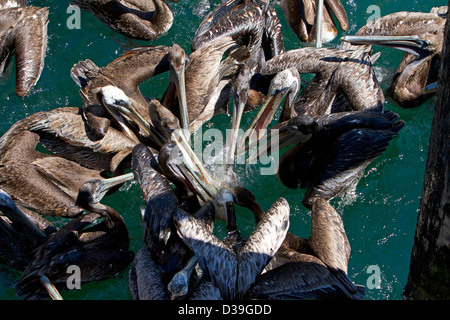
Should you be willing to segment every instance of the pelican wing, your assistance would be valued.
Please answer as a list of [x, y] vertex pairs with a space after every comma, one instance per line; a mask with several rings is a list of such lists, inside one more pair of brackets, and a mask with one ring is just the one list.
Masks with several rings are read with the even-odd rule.
[[156, 265], [152, 259], [149, 250], [144, 247], [137, 252], [131, 268], [129, 272], [129, 286], [134, 300], [169, 300], [169, 294], [166, 288], [162, 282], [161, 278]]
[[[261, 25], [264, 25], [265, 13], [260, 6], [254, 5], [252, 1], [240, 0], [230, 0], [220, 5], [206, 16], [196, 31], [192, 44], [192, 51], [197, 50], [205, 44], [218, 38], [225, 36], [231, 36], [234, 38], [242, 33], [251, 32], [261, 36], [251, 37], [250, 42], [256, 43], [247, 44], [249, 48], [261, 41], [262, 30]], [[254, 48], [259, 51], [259, 44]], [[248, 7], [243, 8], [244, 5]]]
[[284, 241], [289, 228], [289, 220], [290, 208], [288, 202], [283, 198], [279, 198], [274, 203], [256, 227], [245, 243], [239, 251], [238, 260], [238, 267], [239, 271], [238, 276], [238, 294], [243, 295], [253, 283], [255, 279], [262, 271], [269, 262]]
[[20, 96], [28, 95], [39, 79], [41, 75], [44, 66], [44, 62], [47, 46], [47, 34], [48, 14], [49, 12], [47, 7], [40, 8], [35, 7], [20, 8], [27, 11], [20, 24], [17, 25], [14, 31], [16, 58], [16, 93]]
[[318, 75], [323, 75], [322, 78], [329, 78], [334, 70], [338, 67], [340, 62], [341, 62], [349, 56], [349, 52], [343, 50], [332, 48], [317, 48], [305, 47], [307, 48], [293, 49], [285, 52], [274, 57], [266, 62], [261, 72], [264, 75], [275, 74], [292, 67], [296, 67], [300, 74], [307, 73], [314, 73]]
[[175, 222], [178, 234], [184, 242], [194, 253], [200, 266], [205, 273], [206, 279], [210, 279], [213, 284], [219, 289], [225, 299], [233, 299], [236, 295], [237, 262], [235, 253], [229, 248], [211, 232], [210, 226], [208, 226], [204, 220], [195, 218], [191, 215], [180, 209], [178, 209], [175, 216]]
[[355, 299], [362, 299], [362, 296], [356, 291], [349, 292], [326, 266], [318, 259], [312, 256], [303, 254], [297, 254], [297, 262], [290, 262], [279, 267], [271, 270], [259, 276], [247, 295], [251, 298], [264, 299], [330, 299], [344, 296]]
[[313, 182], [312, 185], [305, 195], [303, 203], [311, 206], [310, 199], [316, 197], [321, 197], [328, 200], [332, 198], [345, 190], [350, 186], [366, 167], [369, 163], [384, 152], [392, 139], [403, 126], [403, 122], [398, 121], [398, 127], [388, 130], [354, 129], [338, 137], [331, 147], [331, 152], [320, 159], [325, 162], [316, 164], [320, 166], [325, 164], [325, 167]]

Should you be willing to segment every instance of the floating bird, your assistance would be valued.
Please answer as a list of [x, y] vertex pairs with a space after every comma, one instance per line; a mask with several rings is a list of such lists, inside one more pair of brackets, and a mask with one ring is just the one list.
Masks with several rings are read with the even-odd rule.
[[[161, 0], [146, 0], [140, 1], [126, 0], [122, 1], [112, 0], [75, 0], [69, 2], [79, 7], [84, 10], [92, 12], [95, 16], [114, 30], [128, 37], [136, 39], [152, 41], [157, 39], [169, 31], [173, 23], [173, 14], [171, 9], [165, 1]], [[173, 2], [178, 1], [169, 0]]]
[[204, 273], [205, 280], [210, 282], [218, 289], [224, 299], [242, 299], [247, 291], [254, 282], [256, 277], [265, 267], [276, 252], [283, 241], [289, 227], [289, 205], [285, 199], [279, 198], [271, 207], [263, 218], [257, 225], [247, 240], [240, 235], [235, 223], [234, 211], [228, 211], [229, 216], [228, 235], [223, 241], [217, 238], [204, 222], [181, 210], [177, 210], [174, 218], [178, 234], [194, 253], [199, 264]]
[[[163, 46], [152, 46], [150, 47], [139, 47], [127, 52], [106, 66], [99, 68], [95, 63], [88, 59], [77, 63], [72, 68], [70, 73], [72, 78], [77, 84], [81, 88], [80, 92], [84, 102], [83, 113], [87, 126], [97, 139], [101, 139], [109, 128], [112, 116], [110, 108], [104, 105], [101, 89], [108, 86], [112, 86], [120, 88], [126, 95], [137, 102], [136, 106], [143, 117], [149, 118], [148, 103], [148, 99], [140, 92], [139, 85], [143, 82], [159, 74], [169, 71], [169, 67], [168, 53], [171, 47]], [[119, 122], [124, 121], [120, 119], [115, 120]]]
[[[82, 166], [76, 162], [57, 156], [34, 150], [40, 139], [39, 134], [30, 130], [28, 125], [37, 119], [41, 119], [42, 114], [46, 118], [45, 114], [37, 113], [15, 123], [0, 139], [0, 186], [20, 205], [31, 209], [42, 214], [53, 216], [72, 217], [83, 211], [76, 203], [80, 186], [88, 180], [97, 179], [104, 179], [100, 170], [90, 169]], [[53, 132], [53, 137], [49, 134], [44, 138], [48, 138], [44, 144], [51, 145], [51, 139], [59, 136], [61, 149], [66, 148], [64, 138], [77, 138], [75, 127], [70, 127], [67, 132], [61, 127]], [[67, 121], [77, 108], [62, 108], [64, 109], [46, 113], [50, 119], [57, 112]], [[89, 152], [89, 147], [83, 143], [88, 140], [86, 136], [81, 144], [85, 150], [76, 149], [81, 146], [74, 144], [75, 152]], [[92, 150], [100, 152], [105, 145], [98, 144], [91, 146]], [[114, 191], [118, 184], [113, 183], [109, 190]], [[41, 123], [37, 121], [33, 124]], [[64, 132], [69, 133], [64, 136]], [[44, 132], [46, 130], [39, 128]]]
[[108, 172], [120, 174], [126, 169], [131, 167], [130, 160], [128, 162], [126, 157], [131, 158], [131, 150], [137, 142], [119, 131], [113, 128], [103, 136], [101, 140], [94, 139], [86, 128], [79, 108], [69, 107], [58, 108], [47, 111], [35, 113], [20, 121], [30, 131], [39, 135], [39, 141], [44, 147], [55, 155], [76, 162], [84, 167], [104, 172]]
[[21, 97], [29, 95], [31, 91], [39, 80], [44, 67], [44, 60], [47, 48], [47, 40], [48, 8], [30, 7], [26, 7], [26, 1], [14, 1], [2, 0], [0, 3], [0, 74], [4, 73], [15, 54], [16, 60], [16, 94]]
[[[239, 46], [238, 43], [228, 36], [224, 36], [210, 42], [201, 47], [187, 56], [181, 48], [178, 50], [177, 59], [184, 61], [185, 85], [185, 90], [183, 94], [179, 93], [174, 95], [174, 89], [169, 86], [161, 102], [165, 106], [181, 119], [184, 117], [178, 112], [178, 101], [185, 99], [188, 120], [184, 120], [189, 123], [189, 131], [194, 132], [204, 123], [217, 114], [228, 113], [228, 105], [230, 94], [230, 86], [241, 64], [248, 60], [249, 56], [248, 50], [244, 47]], [[176, 83], [181, 76], [174, 76], [172, 82]], [[226, 54], [228, 58], [222, 58]], [[176, 86], [184, 87], [181, 84]], [[181, 67], [182, 63], [178, 63]]]
[[55, 227], [45, 219], [31, 211], [27, 210], [23, 207], [19, 208], [7, 193], [0, 189], [0, 263], [7, 265], [22, 272], [31, 260], [30, 254], [36, 247], [44, 242], [51, 233], [56, 231]]
[[[318, 0], [281, 0], [280, 6], [289, 25], [294, 32], [301, 41], [311, 43], [316, 40], [317, 20], [318, 4]], [[323, 10], [323, 17], [321, 26], [322, 30], [322, 42], [330, 42], [336, 37], [338, 32], [334, 21], [330, 13], [333, 13], [337, 20], [342, 31], [347, 31], [349, 24], [347, 14], [340, 0], [325, 0], [324, 4], [326, 9], [327, 10]]]
[[271, 8], [268, 0], [230, 0], [221, 4], [208, 14], [203, 20], [196, 31], [191, 47], [193, 52], [197, 50], [204, 45], [218, 38], [225, 36], [230, 36], [241, 45], [245, 45], [250, 52], [251, 56], [250, 60], [246, 63], [250, 68], [253, 74], [257, 73], [262, 63], [272, 57], [284, 52], [284, 45], [280, 22], [273, 8]]
[[[162, 168], [157, 164], [166, 160], [158, 158], [158, 163], [154, 158], [151, 150], [143, 144], [138, 144], [133, 151], [133, 171], [140, 186], [146, 203], [145, 209], [142, 210], [141, 215], [144, 232], [144, 242], [148, 251], [142, 252], [140, 259], [146, 260], [150, 259], [159, 271], [148, 274], [143, 280], [139, 280], [141, 271], [140, 262], [135, 260], [135, 268], [130, 273], [130, 278], [133, 282], [131, 292], [139, 292], [145, 289], [148, 293], [147, 285], [154, 282], [163, 284], [165, 293], [167, 285], [172, 299], [184, 296], [188, 293], [189, 279], [195, 263], [192, 259], [193, 253], [178, 236], [175, 225], [173, 221], [175, 213], [179, 208], [179, 201], [165, 176], [159, 173], [157, 169]], [[197, 218], [205, 222], [212, 227], [215, 216], [215, 207], [211, 201], [192, 214]], [[135, 296], [141, 299], [146, 298], [141, 294]], [[151, 269], [151, 264], [146, 267]], [[176, 275], [176, 280], [171, 279]]]
[[348, 264], [351, 249], [345, 231], [342, 219], [333, 207], [324, 199], [318, 197], [313, 200], [311, 217], [312, 219], [310, 239], [304, 239], [289, 233], [267, 268], [268, 271], [258, 276], [253, 287], [249, 290], [248, 297], [255, 299], [328, 299], [345, 298], [362, 300], [364, 296], [364, 287], [356, 285], [351, 281], [347, 274]]
[[406, 51], [404, 58], [397, 69], [392, 82], [387, 91], [387, 95], [400, 105], [404, 107], [417, 107], [433, 95], [422, 91], [429, 84], [437, 81], [438, 74], [443, 45], [447, 6], [436, 8], [429, 13], [415, 12], [396, 12], [371, 21], [356, 32], [355, 36], [345, 36], [341, 40], [357, 45], [376, 45], [394, 48]]
[[[75, 218], [57, 232], [53, 233], [44, 243], [35, 250], [34, 258], [26, 268], [20, 278], [15, 285], [17, 295], [26, 299], [43, 299], [47, 298], [47, 292], [40, 282], [41, 276], [46, 276], [58, 291], [68, 290], [67, 284], [71, 275], [69, 267], [78, 266], [80, 278], [77, 280], [79, 285], [94, 281], [102, 280], [112, 277], [124, 269], [132, 262], [134, 255], [129, 249], [129, 240], [128, 231], [124, 221], [120, 214], [112, 208], [97, 202], [102, 191], [99, 192], [99, 181], [89, 181], [80, 188], [80, 192], [76, 203], [90, 212]], [[99, 218], [103, 218], [103, 222], [97, 223]]]
[[[261, 73], [262, 75], [275, 74], [290, 68], [296, 68], [299, 74], [315, 74], [314, 78], [306, 85], [301, 94], [295, 101], [291, 99], [285, 104], [280, 121], [285, 121], [297, 115], [306, 114], [312, 117], [342, 111], [373, 109], [379, 109], [379, 102], [385, 103], [383, 92], [377, 80], [371, 62], [376, 58], [370, 57], [367, 50], [348, 51], [331, 48], [302, 48], [288, 51], [267, 61]], [[291, 85], [286, 81], [298, 81], [298, 76], [285, 77], [285, 82], [280, 82], [279, 87]]]
[[277, 128], [280, 132], [280, 149], [284, 144], [283, 140], [296, 136], [299, 142], [292, 147], [280, 158], [277, 176], [284, 185], [290, 188], [308, 188], [303, 199], [303, 204], [310, 209], [314, 197], [319, 197], [329, 200], [343, 192], [358, 180], [368, 164], [385, 151], [390, 142], [404, 126], [404, 122], [400, 120], [397, 114], [387, 110], [383, 112], [367, 111], [344, 112], [321, 116], [312, 119], [306, 115], [293, 118]]

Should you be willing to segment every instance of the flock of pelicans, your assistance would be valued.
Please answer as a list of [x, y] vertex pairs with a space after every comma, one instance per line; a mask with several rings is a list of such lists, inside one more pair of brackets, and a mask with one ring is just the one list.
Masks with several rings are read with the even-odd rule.
[[[369, 163], [383, 152], [405, 124], [396, 114], [383, 108], [385, 99], [372, 66], [379, 56], [371, 54], [373, 44], [407, 51], [388, 90], [389, 97], [404, 107], [416, 107], [432, 95], [439, 68], [447, 7], [435, 8], [429, 13], [398, 12], [371, 21], [352, 36], [343, 37], [340, 49], [307, 47], [285, 51], [280, 22], [268, 0], [227, 0], [207, 14], [195, 33], [189, 55], [178, 45], [137, 47], [102, 68], [89, 60], [77, 62], [71, 70], [71, 76], [79, 87], [83, 103], [82, 108], [68, 107], [38, 112], [16, 122], [0, 139], [0, 263], [23, 272], [15, 284], [16, 295], [26, 299], [61, 298], [59, 291], [67, 290], [68, 266], [80, 267], [81, 284], [111, 277], [130, 266], [129, 286], [133, 299], [295, 299], [364, 298], [364, 287], [353, 283], [347, 275], [350, 247], [341, 218], [328, 201], [356, 183]], [[278, 128], [280, 148], [291, 146], [279, 159], [278, 179], [287, 187], [305, 189], [303, 206], [312, 209], [311, 237], [305, 240], [289, 232], [290, 206], [281, 196], [266, 212], [261, 208], [251, 191], [241, 186], [233, 168], [236, 157], [250, 151], [264, 129], [268, 129], [267, 140]], [[16, 58], [16, 92], [20, 97], [29, 94], [42, 72], [47, 42], [48, 8], [26, 6], [26, 1], [0, 0], [0, 71], [4, 71], [14, 54]], [[116, 31], [135, 39], [152, 40], [163, 35], [172, 26], [173, 12], [163, 0], [78, 0], [72, 2], [93, 14]], [[316, 19], [316, 2], [312, 0], [283, 0], [280, 5], [290, 26], [302, 41], [314, 42], [317, 26], [322, 26], [322, 39], [327, 42], [337, 36], [336, 20], [344, 31], [348, 26], [347, 14], [339, 0], [325, 0], [323, 14]], [[191, 149], [191, 135], [215, 114], [230, 113], [233, 133], [225, 148], [228, 160], [224, 166], [225, 174], [219, 178], [212, 175]], [[144, 246], [136, 253], [130, 251], [127, 227], [120, 213], [99, 201], [132, 178], [137, 180], [147, 205], [141, 212]], [[167, 89], [161, 100], [149, 99], [139, 92], [139, 83], [164, 72], [171, 72]], [[252, 210], [255, 218], [255, 227], [248, 239], [242, 236], [236, 223], [235, 204]], [[242, 113], [258, 108], [257, 116], [243, 134], [239, 134]], [[215, 219], [225, 220], [228, 235], [222, 240], [213, 233]], [[58, 230], [45, 216], [70, 218], [69, 222]], [[301, 74], [315, 74], [314, 78], [301, 89]], [[279, 106], [282, 110], [277, 124], [268, 128]], [[46, 150], [41, 152], [35, 148], [39, 144]]]

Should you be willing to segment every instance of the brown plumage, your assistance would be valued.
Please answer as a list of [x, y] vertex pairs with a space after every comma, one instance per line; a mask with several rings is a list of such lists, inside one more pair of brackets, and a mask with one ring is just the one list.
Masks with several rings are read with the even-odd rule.
[[[439, 69], [439, 62], [441, 58], [444, 35], [445, 18], [448, 9], [447, 6], [437, 8], [433, 8], [430, 13], [416, 12], [396, 12], [371, 21], [356, 32], [356, 38], [366, 39], [361, 43], [385, 46], [395, 48], [406, 51], [403, 59], [394, 74], [392, 82], [387, 90], [387, 95], [400, 105], [404, 107], [415, 107], [421, 104], [432, 96], [432, 94], [424, 93], [423, 89], [429, 84], [437, 81], [437, 77]], [[403, 36], [418, 37], [409, 44], [405, 39], [394, 39], [398, 36]], [[374, 36], [394, 37], [385, 41], [381, 38], [369, 39]], [[342, 48], [349, 48], [348, 43], [343, 43]]]
[[285, 240], [266, 269], [269, 270], [259, 276], [249, 293], [249, 298], [270, 299], [324, 299], [339, 298], [364, 299], [364, 287], [354, 285], [347, 274], [348, 262], [350, 255], [350, 247], [341, 217], [327, 201], [321, 198], [314, 198], [312, 212], [311, 234], [309, 239], [303, 239], [289, 232]]
[[92, 12], [95, 16], [114, 30], [128, 37], [143, 40], [152, 41], [162, 36], [171, 28], [173, 21], [173, 14], [170, 8], [164, 0], [125, 0], [121, 1], [113, 0], [75, 0], [70, 3], [80, 7], [81, 9]]
[[40, 77], [44, 66], [44, 60], [47, 48], [47, 40], [48, 8], [30, 7], [23, 6], [19, 7], [7, 7], [8, 1], [5, 3], [0, 4], [0, 73], [3, 73], [15, 54], [16, 60], [16, 94], [19, 96], [25, 96], [29, 94], [36, 84]]
[[[316, 22], [317, 8], [317, 0], [282, 0], [280, 6], [290, 27], [301, 41], [306, 42], [313, 42], [316, 40], [317, 28]], [[346, 12], [340, 0], [325, 0], [324, 5], [326, 9], [323, 12], [322, 29], [323, 27], [323, 41], [328, 42], [334, 39], [337, 35], [338, 31], [331, 15], [332, 14], [336, 17], [342, 31], [347, 31], [349, 24]]]
[[[237, 42], [230, 37], [222, 37], [218, 39], [206, 44], [191, 54], [186, 65], [185, 78], [186, 101], [188, 108], [189, 127], [191, 132], [199, 128], [202, 124], [210, 119], [216, 114], [227, 113], [228, 109], [227, 107], [231, 91], [231, 82], [237, 71], [240, 63], [244, 63], [248, 58], [248, 52], [245, 48], [239, 47]], [[179, 114], [178, 109], [178, 101], [173, 101], [172, 106], [167, 99], [171, 97], [169, 90], [162, 100], [162, 104], [166, 105], [174, 114]], [[223, 59], [223, 57], [227, 52], [227, 58]]]
[[[120, 164], [124, 159], [123, 154], [129, 154], [134, 143], [113, 129], [105, 136], [105, 140], [97, 141], [91, 141], [87, 136], [84, 130], [84, 124], [78, 112], [78, 108], [61, 108], [46, 112], [39, 112], [17, 122], [0, 138], [0, 186], [19, 204], [46, 215], [72, 217], [84, 210], [75, 203], [80, 186], [85, 182], [92, 179], [102, 179], [101, 171], [120, 171]], [[39, 152], [34, 149], [39, 141], [59, 156]], [[65, 124], [71, 118], [70, 125]], [[89, 167], [82, 166], [79, 162]], [[114, 159], [117, 154], [118, 158]]]
[[384, 103], [384, 94], [375, 76], [369, 53], [365, 50], [349, 51], [330, 48], [302, 48], [288, 51], [266, 62], [261, 73], [265, 75], [275, 74], [290, 68], [296, 68], [299, 74], [314, 73], [315, 77], [309, 82], [293, 105], [287, 107], [290, 111], [284, 110], [283, 117], [280, 121], [284, 121], [298, 115], [305, 114], [312, 116], [325, 115], [333, 112], [372, 109], [379, 109], [379, 102]]
[[34, 212], [15, 204], [12, 199], [7, 193], [0, 189], [0, 263], [7, 265], [17, 270], [23, 271], [32, 258], [32, 252], [36, 247], [44, 242], [50, 234], [56, 231], [56, 228], [48, 221]]
[[241, 45], [245, 45], [250, 52], [251, 56], [246, 63], [250, 68], [253, 74], [258, 72], [260, 67], [261, 63], [270, 58], [284, 52], [284, 45], [280, 22], [273, 8], [269, 5], [269, 1], [265, 0], [230, 0], [223, 3], [217, 7], [207, 15], [197, 29], [192, 42], [192, 51], [196, 51], [204, 45], [221, 37], [230, 36]]
[[155, 46], [151, 47], [143, 47], [135, 48], [127, 52], [106, 66], [100, 68], [90, 60], [81, 61], [74, 65], [71, 70], [71, 76], [81, 89], [80, 92], [84, 102], [83, 113], [88, 127], [98, 139], [102, 138], [113, 121], [112, 116], [103, 104], [100, 92], [103, 87], [111, 85], [121, 89], [127, 96], [137, 102], [136, 107], [138, 111], [147, 119], [149, 119], [148, 100], [141, 93], [139, 89], [139, 85], [146, 80], [169, 70], [168, 54], [170, 47], [162, 46]]
[[[15, 284], [16, 294], [24, 299], [45, 299], [47, 294], [40, 282], [40, 277], [45, 275], [59, 291], [68, 290], [67, 284], [71, 275], [69, 266], [78, 266], [80, 274], [79, 285], [94, 281], [102, 280], [112, 277], [130, 264], [134, 256], [133, 252], [128, 250], [129, 244], [128, 231], [122, 216], [110, 207], [96, 203], [86, 206], [90, 212], [75, 219], [50, 236], [48, 240], [36, 249], [33, 259], [24, 271], [21, 277]], [[100, 218], [105, 219], [100, 223], [93, 223]]]

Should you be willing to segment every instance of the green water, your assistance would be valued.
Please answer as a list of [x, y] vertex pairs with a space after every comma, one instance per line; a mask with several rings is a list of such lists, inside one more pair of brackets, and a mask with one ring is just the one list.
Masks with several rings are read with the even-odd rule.
[[[398, 300], [406, 283], [413, 240], [421, 194], [434, 104], [434, 97], [419, 108], [404, 110], [388, 100], [386, 108], [398, 113], [406, 123], [398, 138], [394, 139], [384, 154], [371, 163], [353, 193], [331, 200], [332, 204], [342, 216], [349, 241], [352, 248], [348, 272], [351, 280], [365, 286], [370, 275], [366, 268], [377, 264], [381, 272], [380, 288], [366, 289], [366, 300]], [[66, 23], [71, 14], [67, 13], [68, 1], [29, 1], [29, 5], [50, 7], [48, 31], [49, 43], [43, 73], [32, 94], [23, 98], [16, 96], [14, 87], [15, 79], [14, 71], [5, 79], [0, 79], [0, 134], [4, 133], [16, 121], [35, 112], [66, 106], [82, 106], [77, 87], [69, 75], [70, 68], [77, 62], [89, 58], [100, 66], [104, 66], [132, 47], [150, 44], [143, 41], [131, 40], [113, 31], [89, 13], [81, 12], [81, 29], [68, 29]], [[260, 176], [257, 167], [239, 168], [238, 172], [243, 184], [253, 192], [265, 210], [280, 196], [286, 197], [291, 206], [291, 232], [308, 238], [310, 227], [310, 212], [301, 205], [304, 190], [289, 190], [279, 183], [275, 176]], [[397, 11], [420, 11], [427, 12], [434, 6], [448, 5], [446, 0], [423, 1], [399, 0], [395, 1], [379, 0], [343, 0], [350, 22], [350, 35], [366, 23], [372, 12], [366, 12], [369, 5], [378, 5], [382, 16]], [[139, 207], [144, 205], [139, 187], [136, 183], [130, 183], [122, 190], [104, 199], [104, 203], [110, 205], [123, 215], [129, 229], [131, 241], [131, 249], [136, 252], [142, 246], [142, 229], [140, 223]], [[191, 40], [202, 18], [194, 14], [200, 0], [171, 3], [175, 17], [173, 26], [167, 35], [151, 43], [167, 45], [177, 43], [189, 53]], [[112, 279], [85, 285], [79, 290], [61, 293], [64, 299], [130, 299], [127, 269]], [[402, 57], [402, 53], [389, 49], [374, 49], [382, 52], [381, 58], [376, 62], [375, 69], [383, 88], [387, 88], [394, 72]], [[0, 300], [17, 299], [11, 284], [20, 276], [19, 272], [0, 265]], [[161, 75], [141, 84], [141, 91], [149, 97], [160, 97], [167, 85], [168, 75]], [[289, 28], [277, 3], [273, 2], [282, 23], [286, 50], [304, 46]], [[243, 209], [239, 209], [238, 223], [245, 233], [249, 234], [254, 224], [251, 213]], [[224, 129], [229, 127], [230, 117], [218, 116], [209, 125]], [[221, 0], [211, 0], [211, 9], [218, 5]], [[251, 114], [245, 114], [243, 123], [250, 121]], [[325, 46], [335, 47], [339, 44], [337, 40]], [[223, 232], [223, 225], [218, 223], [218, 232]]]

